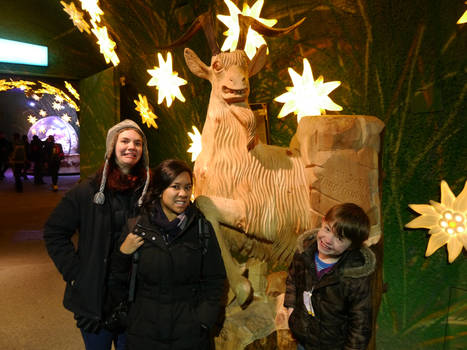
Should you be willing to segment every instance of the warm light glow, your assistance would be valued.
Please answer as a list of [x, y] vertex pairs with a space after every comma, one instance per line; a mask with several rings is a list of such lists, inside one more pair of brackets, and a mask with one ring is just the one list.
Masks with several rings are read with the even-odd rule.
[[45, 110], [41, 109], [39, 112], [39, 114], [43, 117], [47, 116], [47, 112]]
[[76, 120], [75, 125], [77, 125], [79, 128], [80, 126], [79, 120]]
[[39, 101], [40, 99], [40, 97], [38, 95], [34, 94], [33, 93], [32, 97], [35, 101]]
[[59, 103], [62, 103], [64, 100], [64, 98], [59, 95], [55, 95], [55, 101]]
[[189, 136], [192, 142], [190, 143], [190, 147], [187, 151], [187, 152], [192, 154], [191, 160], [193, 163], [201, 152], [202, 148], [201, 137], [201, 135], [198, 129], [194, 126], [193, 125], [193, 129], [194, 133], [188, 132], [188, 136]]
[[64, 1], [60, 1], [63, 7], [65, 12], [70, 16], [70, 18], [73, 22], [73, 23], [79, 30], [81, 32], [85, 31], [89, 34], [91, 34], [90, 28], [89, 24], [85, 21], [83, 17], [84, 13], [78, 10], [72, 1], [70, 4], [66, 4]]
[[152, 77], [147, 84], [149, 86], [155, 86], [158, 91], [158, 104], [161, 104], [165, 98], [166, 100], [167, 107], [170, 107], [174, 99], [176, 98], [185, 103], [185, 99], [180, 90], [179, 86], [187, 84], [187, 81], [179, 77], [177, 72], [172, 71], [172, 56], [170, 52], [167, 52], [167, 61], [164, 61], [162, 54], [158, 53], [157, 55], [159, 64], [159, 67], [155, 67], [151, 70], [147, 70]]
[[70, 93], [78, 100], [80, 99], [80, 96], [76, 90], [69, 82], [65, 81], [65, 86]]
[[93, 22], [100, 22], [100, 15], [104, 14], [102, 10], [100, 8], [98, 4], [98, 0], [80, 0], [82, 9], [88, 12], [91, 18], [92, 23]]
[[63, 107], [59, 102], [53, 102], [52, 105], [53, 108], [58, 111], [64, 109], [64, 105]]
[[136, 105], [136, 106], [135, 110], [139, 112], [141, 116], [142, 119], [142, 123], [147, 125], [148, 128], [153, 127], [157, 130], [158, 127], [155, 121], [158, 117], [153, 113], [151, 106], [149, 106], [146, 96], [139, 94], [138, 95], [139, 100], [133, 100]]
[[[237, 45], [240, 31], [239, 27], [238, 16], [240, 13], [246, 16], [252, 17], [264, 24], [270, 27], [274, 26], [278, 21], [275, 19], [264, 19], [259, 16], [265, 0], [257, 0], [254, 5], [250, 8], [246, 2], [244, 4], [241, 12], [231, 0], [224, 0], [230, 12], [230, 16], [222, 15], [217, 15], [217, 18], [229, 28], [223, 34], [228, 37], [225, 40], [221, 49], [223, 51], [228, 51], [226, 50], [234, 51]], [[253, 58], [256, 53], [256, 49], [266, 44], [264, 38], [258, 33], [250, 28], [248, 30], [245, 48], [245, 52], [250, 59]]]
[[[457, 24], [462, 24], [467, 22], [467, 9], [458, 21]], [[467, 4], [467, 2], [464, 3]]]
[[37, 93], [42, 93], [40, 94], [46, 93], [48, 94], [62, 97], [69, 105], [69, 106], [79, 112], [79, 108], [77, 104], [65, 93], [61, 90], [55, 87], [41, 81], [38, 82], [41, 84], [41, 88], [34, 91]]
[[454, 261], [461, 252], [463, 248], [467, 250], [467, 234], [466, 230], [467, 224], [467, 180], [462, 191], [457, 198], [454, 195], [450, 189], [448, 184], [443, 180], [441, 183], [441, 203], [430, 201], [430, 205], [409, 204], [409, 207], [421, 215], [405, 225], [408, 228], [424, 228], [429, 229], [430, 238], [428, 244], [426, 252], [426, 256], [430, 256], [438, 249], [446, 244], [450, 263]]
[[116, 44], [108, 35], [106, 26], [100, 27], [96, 25], [93, 27], [92, 31], [98, 40], [97, 42], [100, 47], [100, 51], [104, 56], [106, 63], [112, 62], [113, 65], [116, 66], [118, 65], [120, 61], [114, 50]]
[[37, 120], [37, 118], [32, 115], [28, 115], [27, 119], [29, 123], [34, 124]]
[[42, 127], [39, 127], [39, 131], [41, 134], [45, 134], [46, 132], [46, 128], [44, 126], [40, 126]]
[[338, 81], [323, 83], [323, 78], [321, 75], [315, 82], [314, 80], [310, 64], [305, 57], [303, 63], [304, 67], [302, 77], [291, 68], [288, 71], [294, 85], [293, 87], [287, 87], [287, 92], [273, 99], [278, 102], [285, 103], [280, 112], [277, 118], [282, 118], [292, 112], [297, 115], [297, 123], [302, 117], [306, 116], [321, 115], [326, 110], [337, 111], [341, 111], [342, 107], [333, 102], [327, 95], [342, 84]]
[[41, 66], [48, 66], [48, 48], [45, 46], [31, 44], [12, 40], [0, 39], [0, 62]]

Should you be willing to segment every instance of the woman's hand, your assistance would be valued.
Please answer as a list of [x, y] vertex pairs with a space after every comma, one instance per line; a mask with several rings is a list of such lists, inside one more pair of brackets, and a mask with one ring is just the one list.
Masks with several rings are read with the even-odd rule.
[[129, 255], [134, 253], [144, 242], [143, 238], [135, 234], [131, 233], [129, 233], [120, 247], [120, 251], [124, 254]]

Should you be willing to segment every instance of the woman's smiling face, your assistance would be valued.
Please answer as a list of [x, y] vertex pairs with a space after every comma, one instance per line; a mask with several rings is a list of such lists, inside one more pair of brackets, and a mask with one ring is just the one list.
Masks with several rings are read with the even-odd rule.
[[178, 215], [184, 212], [190, 203], [190, 199], [192, 191], [192, 180], [189, 173], [185, 171], [179, 174], [169, 186], [162, 192], [161, 199], [161, 205], [164, 212], [167, 217], [170, 221], [174, 220]]
[[116, 163], [121, 167], [131, 168], [138, 163], [141, 158], [142, 154], [143, 143], [142, 136], [138, 132], [133, 129], [128, 129], [123, 131], [118, 135], [117, 140], [115, 144], [115, 153]]

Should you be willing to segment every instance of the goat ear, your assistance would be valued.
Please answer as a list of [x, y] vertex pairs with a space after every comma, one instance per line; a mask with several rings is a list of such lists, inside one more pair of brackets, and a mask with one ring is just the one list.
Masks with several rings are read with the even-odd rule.
[[255, 55], [252, 59], [249, 64], [249, 75], [250, 77], [254, 75], [260, 71], [263, 67], [266, 61], [266, 57], [267, 47], [266, 45], [262, 45], [257, 51]]
[[191, 72], [197, 76], [201, 78], [208, 79], [209, 81], [209, 67], [202, 62], [196, 54], [195, 52], [188, 48], [184, 48], [184, 55], [186, 63]]

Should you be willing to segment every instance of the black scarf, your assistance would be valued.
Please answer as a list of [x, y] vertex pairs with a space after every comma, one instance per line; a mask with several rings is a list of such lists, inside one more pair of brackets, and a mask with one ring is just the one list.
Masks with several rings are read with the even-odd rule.
[[185, 222], [192, 211], [192, 204], [183, 213], [179, 215], [173, 220], [169, 221], [162, 208], [160, 201], [156, 199], [154, 209], [151, 213], [151, 221], [160, 229], [168, 243], [171, 242], [182, 230], [186, 223]]

